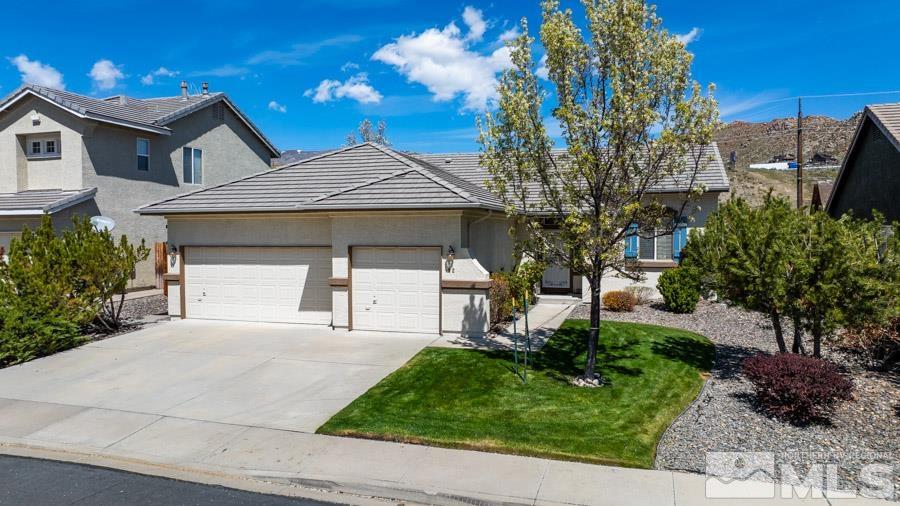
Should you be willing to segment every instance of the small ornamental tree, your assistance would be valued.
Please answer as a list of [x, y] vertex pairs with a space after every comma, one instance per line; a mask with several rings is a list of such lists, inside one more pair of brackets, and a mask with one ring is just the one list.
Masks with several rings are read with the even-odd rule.
[[76, 217], [73, 221], [73, 227], [64, 232], [63, 239], [67, 246], [77, 281], [76, 292], [80, 297], [100, 306], [96, 322], [109, 332], [121, 327], [121, 312], [124, 302], [125, 292], [129, 282], [134, 276], [136, 265], [149, 257], [149, 250], [142, 241], [139, 245], [132, 245], [124, 234], [116, 240], [107, 230], [96, 230], [87, 218]]
[[584, 0], [587, 35], [573, 22], [571, 10], [560, 10], [556, 0], [545, 0], [540, 38], [546, 54], [547, 80], [554, 92], [553, 118], [558, 121], [566, 148], [565, 157], [553, 152], [554, 145], [546, 130], [544, 102], [549, 97], [536, 73], [527, 23], [522, 20], [522, 35], [509, 43], [512, 65], [499, 79], [497, 111], [486, 115], [480, 123], [481, 162], [491, 173], [490, 187], [504, 203], [516, 234], [518, 253], [571, 268], [573, 273], [586, 276], [591, 290], [590, 328], [583, 379], [593, 383], [599, 335], [601, 281], [606, 273], [619, 272], [633, 278], [641, 277], [634, 264], [624, 259], [624, 240], [631, 224], [647, 230], [663, 228], [673, 216], [653, 195], [652, 190], [665, 181], [678, 183], [685, 201], [675, 211], [680, 214], [689, 208], [688, 201], [703, 192], [696, 180], [697, 171], [708, 162], [701, 146], [710, 143], [718, 115], [716, 102], [689, 78], [692, 56], [678, 39], [663, 29], [653, 7], [642, 0]]

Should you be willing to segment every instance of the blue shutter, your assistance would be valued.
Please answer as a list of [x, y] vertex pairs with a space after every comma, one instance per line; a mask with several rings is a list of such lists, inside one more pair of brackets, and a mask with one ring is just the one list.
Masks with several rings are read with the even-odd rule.
[[625, 256], [626, 259], [636, 259], [638, 256], [638, 224], [632, 224], [628, 226], [625, 241], [626, 241]]
[[673, 258], [676, 262], [680, 262], [682, 258], [682, 250], [686, 243], [687, 237], [687, 217], [679, 217], [677, 225], [673, 232], [673, 247], [672, 252]]

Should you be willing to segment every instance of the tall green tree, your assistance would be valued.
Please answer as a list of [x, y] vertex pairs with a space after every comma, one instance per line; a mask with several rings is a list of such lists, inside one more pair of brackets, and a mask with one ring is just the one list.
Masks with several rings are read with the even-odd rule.
[[614, 271], [636, 278], [641, 275], [634, 264], [624, 259], [624, 241], [630, 225], [636, 224], [643, 229], [656, 229], [671, 221], [671, 214], [655, 197], [651, 190], [664, 181], [674, 179], [684, 189], [679, 215], [689, 209], [688, 201], [703, 192], [695, 177], [707, 160], [698, 146], [709, 144], [719, 115], [711, 93], [705, 95], [690, 75], [692, 56], [680, 41], [663, 29], [654, 7], [641, 0], [584, 0], [587, 35], [574, 23], [571, 10], [560, 10], [557, 0], [545, 0], [540, 37], [546, 56], [546, 81], [553, 92], [552, 118], [559, 124], [566, 149], [565, 156], [552, 156], [554, 145], [547, 132], [545, 102], [550, 96], [537, 74], [527, 22], [522, 21], [522, 35], [509, 43], [512, 65], [499, 79], [497, 109], [480, 120], [481, 163], [492, 173], [492, 190], [502, 199], [516, 230], [518, 253], [567, 266], [575, 273], [586, 276], [591, 290], [590, 328], [584, 378], [593, 382], [599, 337], [601, 280], [605, 274]]

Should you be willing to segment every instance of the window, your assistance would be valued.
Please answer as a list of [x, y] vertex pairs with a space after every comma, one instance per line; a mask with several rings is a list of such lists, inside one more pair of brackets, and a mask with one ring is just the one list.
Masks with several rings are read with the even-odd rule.
[[631, 225], [626, 235], [625, 258], [662, 261], [671, 260], [680, 261], [681, 251], [687, 239], [687, 222], [685, 218], [679, 218], [677, 226], [673, 228], [671, 222], [659, 228], [653, 229], [638, 230], [637, 225]]
[[143, 171], [149, 171], [150, 142], [148, 139], [138, 138], [136, 146], [137, 154], [137, 169]]
[[202, 184], [202, 150], [188, 147], [184, 147], [183, 150], [183, 166], [184, 184]]
[[54, 158], [60, 157], [61, 149], [60, 137], [58, 133], [53, 133], [49, 134], [43, 134], [27, 136], [24, 143], [25, 154], [27, 158], [31, 159]]

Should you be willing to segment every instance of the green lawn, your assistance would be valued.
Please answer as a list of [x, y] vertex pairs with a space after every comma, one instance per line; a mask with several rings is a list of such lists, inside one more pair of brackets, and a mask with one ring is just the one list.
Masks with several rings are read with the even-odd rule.
[[714, 358], [714, 347], [705, 337], [686, 331], [656, 326], [603, 321], [598, 359], [599, 371], [610, 383], [602, 388], [587, 389], [570, 386], [569, 381], [583, 368], [588, 321], [568, 319], [535, 359], [534, 370], [529, 370], [528, 381], [524, 386], [514, 374], [512, 352], [427, 348], [317, 429], [319, 433], [418, 443], [455, 448], [465, 448], [643, 468], [652, 467], [656, 444], [663, 431], [698, 393]]

